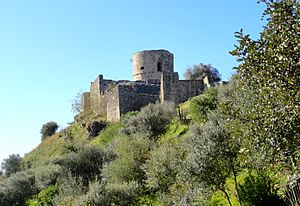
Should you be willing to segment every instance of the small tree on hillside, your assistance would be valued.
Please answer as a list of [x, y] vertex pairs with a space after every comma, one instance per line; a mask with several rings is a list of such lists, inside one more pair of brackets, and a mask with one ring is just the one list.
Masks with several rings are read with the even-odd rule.
[[42, 138], [42, 142], [43, 141], [48, 137], [54, 134], [55, 134], [55, 133], [58, 128], [58, 126], [56, 122], [51, 121], [46, 123], [42, 126], [40, 133], [42, 134], [41, 140]]
[[186, 80], [199, 80], [203, 79], [207, 76], [209, 80], [210, 83], [215, 83], [221, 81], [221, 75], [220, 75], [218, 70], [211, 65], [209, 64], [205, 65], [207, 64], [199, 63], [201, 64], [194, 65], [191, 67], [187, 68], [185, 73], [184, 75]]
[[71, 110], [74, 114], [78, 114], [82, 112], [83, 108], [82, 99], [82, 94], [83, 94], [82, 92], [78, 92], [74, 97], [72, 101]]
[[20, 155], [18, 154], [10, 154], [8, 158], [4, 159], [1, 164], [1, 169], [3, 169], [5, 173], [6, 176], [10, 176], [10, 175], [19, 171], [21, 171], [21, 161], [22, 159]]

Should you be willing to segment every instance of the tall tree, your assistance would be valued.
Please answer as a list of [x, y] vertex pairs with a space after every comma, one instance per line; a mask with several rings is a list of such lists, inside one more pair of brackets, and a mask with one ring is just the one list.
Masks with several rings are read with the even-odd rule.
[[300, 135], [299, 117], [300, 111], [300, 25], [300, 3], [296, 0], [285, 0], [269, 1], [265, 0], [264, 3], [267, 7], [264, 13], [264, 17], [267, 17], [267, 23], [258, 40], [251, 39], [249, 35], [244, 35], [242, 30], [236, 33], [236, 37], [239, 43], [231, 54], [237, 57], [237, 60], [242, 63], [236, 68], [239, 80], [238, 87], [242, 93], [247, 93], [251, 95], [243, 96], [243, 101], [247, 107], [241, 108], [245, 111], [242, 118], [247, 122], [248, 128], [248, 132], [253, 144], [260, 147], [264, 146], [273, 151], [281, 161], [286, 162], [290, 159], [295, 166], [299, 159]]
[[186, 81], [187, 80], [196, 80], [203, 79], [207, 76], [210, 83], [215, 83], [221, 81], [221, 75], [220, 75], [218, 70], [211, 65], [210, 64], [206, 64], [200, 63], [201, 64], [193, 65], [193, 67], [187, 68], [185, 74], [184, 73]]

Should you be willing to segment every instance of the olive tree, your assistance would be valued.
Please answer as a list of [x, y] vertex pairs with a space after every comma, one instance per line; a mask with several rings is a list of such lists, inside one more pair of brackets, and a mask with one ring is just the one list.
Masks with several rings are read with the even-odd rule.
[[187, 157], [186, 176], [191, 180], [204, 184], [213, 190], [219, 190], [224, 193], [229, 204], [232, 205], [226, 187], [226, 179], [233, 173], [237, 191], [238, 193], [238, 186], [236, 178], [237, 172], [237, 158], [240, 147], [239, 143], [236, 139], [232, 138], [229, 132], [223, 127], [224, 123], [220, 119], [217, 113], [210, 114], [207, 123], [200, 127], [196, 126], [193, 128], [191, 137], [188, 140], [190, 151]]
[[267, 150], [273, 151], [275, 162], [282, 161], [280, 162], [296, 165], [299, 159], [300, 139], [300, 109], [299, 105], [300, 99], [300, 45], [300, 3], [296, 0], [285, 0], [269, 1], [262, 1], [267, 7], [263, 15], [267, 18], [267, 23], [260, 35], [260, 39], [251, 39], [249, 35], [245, 35], [242, 30], [236, 33], [238, 44], [231, 54], [237, 57], [240, 64], [237, 68], [238, 84], [241, 94], [250, 94], [238, 99], [243, 104], [238, 110], [243, 112], [239, 118], [244, 120], [247, 126], [244, 130], [251, 142], [251, 146], [263, 147]]

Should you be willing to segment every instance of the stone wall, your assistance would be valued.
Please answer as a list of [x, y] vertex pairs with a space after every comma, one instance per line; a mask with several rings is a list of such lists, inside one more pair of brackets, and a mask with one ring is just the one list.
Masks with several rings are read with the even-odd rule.
[[82, 95], [81, 99], [82, 107], [83, 111], [87, 111], [91, 110], [91, 103], [90, 92], [84, 92]]
[[119, 85], [119, 93], [120, 111], [121, 115], [131, 111], [136, 111], [140, 110], [140, 108], [149, 104], [150, 103], [154, 103], [159, 100], [159, 86], [157, 85], [134, 85], [130, 86], [126, 85]]
[[102, 75], [99, 75], [92, 83], [91, 81], [90, 91], [90, 95], [91, 107], [93, 110], [95, 112], [102, 115], [106, 115], [107, 112], [106, 109], [107, 100], [106, 99], [107, 95], [105, 95], [107, 89], [111, 86], [116, 83], [116, 81], [110, 80], [105, 80]]
[[139, 80], [146, 81], [154, 81], [152, 80], [160, 81], [160, 77], [162, 72], [168, 72], [173, 73], [174, 71], [173, 54], [166, 50], [146, 50], [140, 52], [134, 53], [133, 58], [133, 76], [135, 81]]
[[100, 75], [90, 84], [90, 92], [84, 93], [82, 97], [83, 107], [84, 111], [92, 109], [96, 113], [104, 115], [107, 115], [107, 120], [112, 122], [120, 120], [121, 115], [131, 111], [141, 110], [140, 108], [149, 104], [150, 103], [155, 103], [160, 100], [161, 102], [168, 101], [172, 101], [178, 104], [185, 101], [194, 96], [201, 94], [204, 89], [204, 86], [208, 87], [210, 86], [206, 79], [204, 84], [203, 80], [179, 80], [179, 76], [178, 73], [174, 73], [173, 54], [166, 50], [147, 50], [138, 52], [133, 55], [134, 82], [126, 80], [117, 81], [104, 79], [102, 75]]
[[107, 115], [107, 120], [110, 122], [115, 122], [120, 120], [120, 111], [119, 94], [119, 88], [120, 87], [116, 86], [110, 89], [110, 90], [106, 92], [106, 97], [107, 103], [106, 107]]
[[203, 80], [179, 80], [179, 78], [178, 73], [172, 73], [174, 74], [167, 73], [165, 73], [161, 75], [161, 83], [160, 100], [161, 102], [168, 101], [172, 101], [178, 104], [185, 101], [194, 96], [201, 94], [204, 89], [204, 85]]
[[131, 111], [138, 111], [142, 107], [147, 105], [150, 103], [156, 103], [159, 99], [159, 85], [150, 85], [131, 82], [126, 84], [119, 84], [117, 85], [106, 93], [107, 105], [107, 120], [112, 122], [120, 120], [121, 115]]

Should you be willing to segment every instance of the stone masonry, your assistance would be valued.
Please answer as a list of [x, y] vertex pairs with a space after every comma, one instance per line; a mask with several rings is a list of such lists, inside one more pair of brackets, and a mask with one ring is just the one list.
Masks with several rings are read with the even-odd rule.
[[104, 79], [102, 75], [100, 75], [90, 84], [90, 92], [83, 93], [82, 98], [83, 110], [86, 111], [91, 110], [96, 113], [107, 116], [107, 120], [112, 122], [120, 120], [121, 115], [131, 111], [136, 111], [150, 103], [162, 102], [167, 101], [172, 101], [178, 104], [187, 100], [192, 97], [200, 94], [203, 92], [204, 88], [209, 86], [208, 81], [204, 84], [203, 80], [179, 80], [179, 76], [177, 72], [174, 73], [173, 54], [166, 50], [147, 50], [138, 52], [133, 55], [133, 73], [134, 81], [117, 81]]

